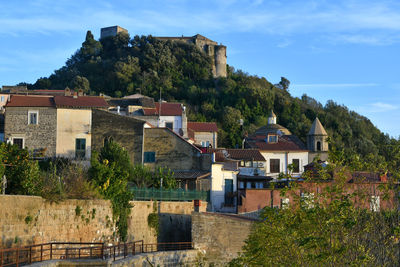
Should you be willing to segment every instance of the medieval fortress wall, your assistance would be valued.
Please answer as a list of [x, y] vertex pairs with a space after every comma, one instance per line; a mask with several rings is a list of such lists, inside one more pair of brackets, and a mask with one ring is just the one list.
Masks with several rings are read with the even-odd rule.
[[[226, 51], [227, 47], [214, 41], [207, 38], [199, 34], [189, 37], [184, 36], [180, 37], [154, 37], [160, 40], [165, 40], [178, 41], [182, 41], [196, 45], [200, 50], [204, 51], [207, 55], [211, 57], [213, 61], [212, 68], [212, 73], [215, 78], [220, 77], [227, 77], [227, 69], [226, 71], [227, 60]], [[110, 26], [112, 27], [101, 28], [101, 38], [110, 36], [114, 36], [121, 32], [129, 33], [127, 30], [119, 26]]]

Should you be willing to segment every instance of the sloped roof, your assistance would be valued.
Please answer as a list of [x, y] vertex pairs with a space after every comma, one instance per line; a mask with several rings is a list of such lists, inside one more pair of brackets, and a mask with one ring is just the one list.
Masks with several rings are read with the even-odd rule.
[[90, 96], [80, 96], [75, 98], [72, 96], [54, 96], [54, 100], [56, 107], [61, 107], [82, 108], [106, 108], [109, 106], [108, 105], [104, 98], [100, 97]]
[[176, 179], [199, 179], [208, 177], [211, 173], [208, 171], [199, 171], [195, 170], [189, 171], [177, 171], [173, 170], [175, 180]]
[[317, 116], [313, 123], [309, 132], [308, 135], [328, 135], [318, 118]]
[[6, 107], [54, 107], [53, 97], [51, 96], [29, 96], [15, 95], [11, 95], [11, 99], [10, 100], [6, 105]]
[[[161, 116], [181, 116], [182, 114], [182, 108], [181, 103], [163, 103], [165, 102], [161, 103]], [[157, 113], [158, 115], [160, 111], [160, 103], [156, 102], [155, 105]]]
[[[221, 162], [223, 158], [228, 159], [239, 160], [247, 160], [262, 161], [266, 161], [264, 157], [262, 155], [259, 150], [255, 149], [236, 149], [214, 148], [204, 148], [205, 153], [216, 153], [216, 160], [217, 162], [219, 158]], [[227, 157], [224, 156], [222, 159], [221, 155], [226, 155]], [[226, 150], [226, 153], [222, 152]]]
[[262, 137], [258, 136], [251, 138], [253, 137], [251, 137], [247, 139], [247, 143], [251, 148], [258, 149], [262, 151], [307, 151], [306, 147], [305, 146], [301, 141], [300, 139], [293, 135], [284, 135], [278, 137], [278, 142], [274, 143], [267, 143], [265, 139], [267, 137], [265, 136]]
[[214, 122], [187, 122], [187, 128], [195, 132], [218, 132], [218, 128], [216, 123]]

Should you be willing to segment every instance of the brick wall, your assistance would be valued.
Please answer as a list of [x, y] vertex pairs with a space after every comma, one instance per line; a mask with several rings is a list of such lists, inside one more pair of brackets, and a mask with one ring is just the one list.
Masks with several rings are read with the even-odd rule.
[[[270, 207], [281, 207], [281, 203], [282, 199], [287, 198], [289, 199], [289, 205], [294, 203], [295, 196], [299, 197], [303, 191], [313, 193], [317, 196], [322, 193], [325, 187], [330, 185], [330, 183], [299, 183], [300, 188], [282, 197], [280, 189], [251, 189], [241, 190], [246, 195], [242, 197], [242, 205], [238, 205], [238, 212], [240, 213], [257, 211], [267, 206]], [[356, 198], [354, 199], [356, 206], [369, 209], [370, 205], [371, 196], [380, 196], [380, 209], [392, 209], [397, 207], [397, 203], [394, 197], [394, 191], [389, 191], [387, 196], [385, 196], [385, 192], [380, 189], [381, 183], [350, 183], [346, 185], [347, 193], [356, 193], [365, 196], [364, 198]]]

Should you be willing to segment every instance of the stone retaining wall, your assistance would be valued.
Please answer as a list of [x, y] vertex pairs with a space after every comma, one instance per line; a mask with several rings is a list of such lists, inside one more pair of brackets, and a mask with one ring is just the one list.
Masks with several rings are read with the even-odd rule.
[[[108, 242], [116, 241], [113, 237], [115, 229], [112, 217], [111, 202], [104, 200], [68, 200], [57, 203], [52, 203], [40, 197], [30, 196], [0, 195], [0, 234], [1, 240], [0, 247], [12, 247], [23, 245], [51, 242]], [[168, 220], [160, 220], [163, 231], [178, 228], [174, 224], [187, 225], [186, 219], [194, 210], [194, 204], [190, 202], [167, 202], [131, 201], [133, 206], [129, 220], [128, 233], [128, 241], [137, 240], [142, 240], [146, 243], [157, 243], [157, 238], [155, 230], [149, 227], [147, 221], [148, 215], [154, 211], [154, 206], [160, 214], [160, 218], [172, 214]], [[206, 203], [200, 209], [205, 212]], [[180, 214], [183, 218], [177, 218]]]

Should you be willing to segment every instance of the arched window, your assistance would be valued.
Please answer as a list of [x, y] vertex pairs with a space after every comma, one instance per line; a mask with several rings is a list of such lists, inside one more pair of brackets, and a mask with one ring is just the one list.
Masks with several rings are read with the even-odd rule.
[[319, 141], [317, 141], [317, 151], [321, 151], [321, 142]]

